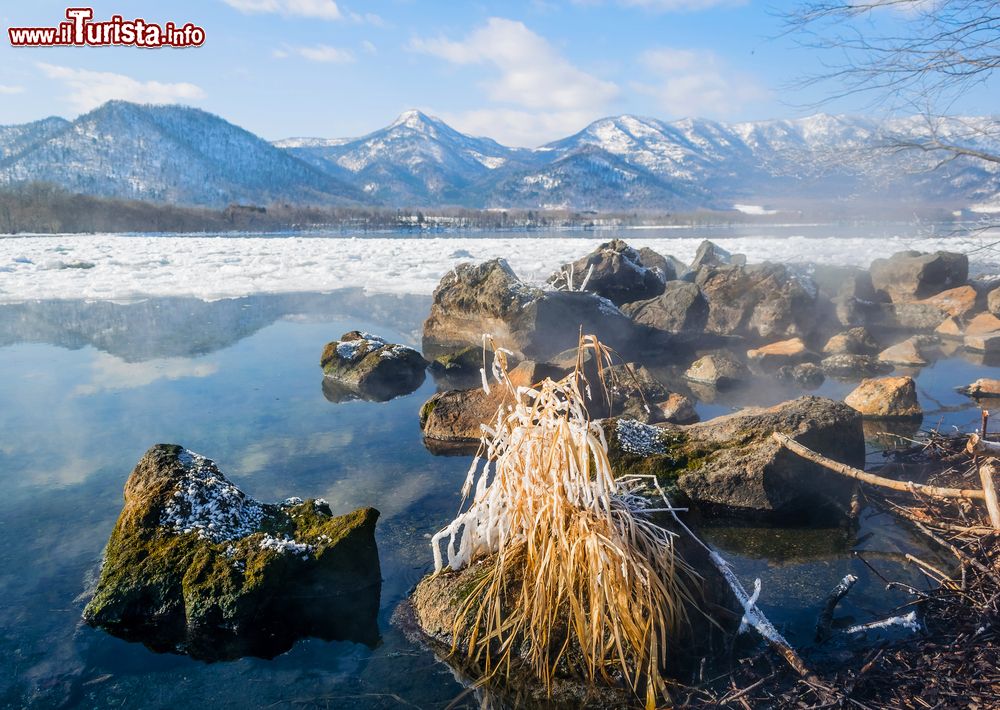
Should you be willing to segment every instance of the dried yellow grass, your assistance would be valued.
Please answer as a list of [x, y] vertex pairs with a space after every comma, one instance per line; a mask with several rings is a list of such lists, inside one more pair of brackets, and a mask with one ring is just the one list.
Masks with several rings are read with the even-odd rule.
[[582, 374], [583, 352], [591, 350], [600, 370], [610, 363], [610, 352], [591, 336], [581, 339], [576, 371], [559, 381], [548, 379], [532, 387], [514, 387], [507, 381], [504, 353], [497, 348], [492, 370], [497, 384], [510, 390], [491, 427], [485, 427], [480, 450], [470, 469], [463, 491], [463, 509], [453, 522], [434, 537], [435, 570], [461, 569], [480, 559], [492, 558], [456, 616], [453, 653], [463, 644], [470, 659], [485, 669], [487, 678], [498, 672], [509, 673], [516, 658], [522, 658], [551, 691], [556, 671], [561, 665], [593, 681], [624, 682], [652, 708], [658, 698], [669, 699], [663, 675], [667, 651], [684, 625], [699, 577], [676, 554], [674, 534], [649, 520], [646, 500], [633, 493], [641, 481], [614, 478], [603, 429], [589, 419], [584, 401], [591, 387]]

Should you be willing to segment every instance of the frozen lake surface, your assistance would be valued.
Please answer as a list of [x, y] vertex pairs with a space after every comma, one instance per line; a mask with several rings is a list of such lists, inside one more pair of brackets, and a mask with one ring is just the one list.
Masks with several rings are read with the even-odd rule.
[[121, 300], [155, 296], [192, 296], [208, 300], [269, 293], [324, 292], [347, 287], [363, 287], [368, 293], [430, 294], [443, 275], [459, 263], [502, 257], [528, 283], [541, 284], [561, 264], [580, 258], [601, 243], [617, 236], [690, 263], [700, 242], [708, 237], [730, 252], [746, 254], [749, 261], [837, 264], [867, 267], [874, 259], [907, 249], [970, 251], [978, 273], [1000, 273], [1000, 255], [983, 246], [1000, 239], [1000, 232], [954, 237], [946, 228], [896, 224], [853, 226], [838, 225], [705, 227], [487, 233], [411, 236], [406, 234], [367, 236], [129, 236], [107, 234], [0, 237], [0, 303], [56, 298]]

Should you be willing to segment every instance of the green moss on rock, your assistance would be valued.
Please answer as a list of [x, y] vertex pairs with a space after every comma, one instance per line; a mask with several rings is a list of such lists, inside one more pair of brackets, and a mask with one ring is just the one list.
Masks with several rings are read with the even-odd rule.
[[142, 641], [156, 650], [179, 650], [210, 660], [248, 655], [271, 656], [288, 649], [297, 637], [308, 635], [375, 643], [381, 580], [374, 530], [379, 511], [369, 508], [334, 517], [326, 501], [293, 499], [281, 505], [264, 505], [245, 496], [220, 473], [214, 463], [170, 444], [151, 447], [132, 473], [125, 487], [125, 503], [107, 546], [98, 586], [83, 615], [87, 622], [123, 637]]

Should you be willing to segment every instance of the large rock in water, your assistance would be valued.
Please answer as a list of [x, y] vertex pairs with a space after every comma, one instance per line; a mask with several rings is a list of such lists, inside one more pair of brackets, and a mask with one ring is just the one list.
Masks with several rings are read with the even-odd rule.
[[846, 403], [866, 418], [881, 419], [906, 418], [922, 418], [922, 411], [918, 400], [915, 382], [910, 376], [900, 376], [864, 380], [860, 385], [845, 398]]
[[472, 345], [481, 345], [483, 333], [491, 334], [497, 347], [509, 349], [517, 359], [542, 361], [577, 345], [581, 327], [584, 333], [596, 335], [601, 341], [621, 352], [628, 351], [636, 338], [637, 328], [611, 301], [591, 293], [546, 291], [522, 283], [502, 258], [478, 264], [462, 264], [445, 276], [435, 290], [430, 314], [424, 324], [423, 341], [424, 350], [433, 356]]
[[732, 354], [723, 350], [704, 355], [693, 363], [684, 373], [685, 378], [694, 382], [722, 389], [733, 387], [743, 383], [750, 375], [748, 368]]
[[594, 252], [570, 264], [563, 265], [560, 270], [549, 278], [548, 283], [555, 288], [570, 291], [585, 290], [606, 298], [617, 305], [650, 298], [662, 292], [665, 280], [676, 278], [671, 265], [662, 256], [656, 263], [644, 264], [643, 255], [622, 240], [616, 239], [599, 246]]
[[708, 301], [709, 309], [706, 331], [722, 335], [737, 335], [756, 340], [769, 340], [808, 336], [817, 326], [817, 305], [815, 292], [811, 290], [780, 264], [763, 263], [745, 266], [731, 266], [701, 269], [695, 281]]
[[324, 390], [329, 400], [336, 401], [355, 398], [383, 401], [412, 392], [422, 384], [428, 364], [416, 350], [407, 346], [389, 343], [381, 337], [358, 331], [351, 331], [341, 336], [339, 340], [328, 343], [321, 357], [321, 364], [325, 377], [338, 385], [332, 387], [325, 381]]
[[[420, 424], [425, 440], [476, 444], [482, 436], [482, 425], [494, 425], [499, 407], [512, 399], [506, 386], [495, 383], [487, 393], [481, 386], [468, 389], [455, 389], [436, 393], [425, 402], [420, 411]], [[508, 373], [509, 382], [515, 387], [532, 386], [547, 377], [557, 379], [563, 376], [566, 371], [556, 366], [539, 364], [531, 361], [526, 361], [519, 364]], [[462, 450], [456, 446], [455, 451]]]
[[298, 637], [313, 636], [375, 644], [378, 640], [377, 615], [380, 599], [381, 577], [374, 531], [379, 512], [368, 507], [336, 518], [325, 501], [291, 499], [280, 505], [263, 504], [250, 498], [225, 478], [213, 462], [175, 445], [155, 445], [142, 457], [125, 484], [125, 503], [107, 546], [96, 592], [84, 611], [85, 621], [129, 640], [139, 640], [158, 651], [184, 652], [206, 661], [253, 655], [272, 657], [289, 649]]
[[906, 251], [894, 254], [887, 259], [877, 259], [872, 262], [870, 269], [871, 278], [875, 289], [888, 295], [896, 303], [928, 298], [949, 289], [965, 285], [968, 279], [968, 257], [960, 253], [940, 251], [933, 253], [923, 253], [915, 251]]
[[770, 408], [751, 408], [689, 426], [646, 425], [627, 419], [609, 419], [605, 424], [613, 468], [618, 476], [632, 474], [653, 474], [664, 484], [673, 484], [693, 502], [718, 506], [737, 511], [760, 513], [793, 513], [814, 511], [817, 504], [824, 501], [843, 504], [849, 496], [852, 483], [786, 450], [770, 437], [774, 431], [785, 433], [811, 449], [845, 464], [859, 467], [863, 465], [865, 449], [860, 415], [844, 403], [808, 395]]

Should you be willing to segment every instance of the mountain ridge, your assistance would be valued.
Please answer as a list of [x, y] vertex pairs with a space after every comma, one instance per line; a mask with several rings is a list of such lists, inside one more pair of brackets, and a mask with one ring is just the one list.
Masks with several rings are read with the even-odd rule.
[[[346, 138], [299, 137], [269, 142], [213, 114], [189, 107], [142, 105], [113, 100], [72, 121], [54, 117], [22, 125], [0, 127], [0, 186], [35, 180], [94, 195], [208, 206], [231, 203], [327, 205], [364, 204], [375, 206], [625, 210], [733, 209], [736, 204], [775, 204], [787, 208], [802, 200], [875, 198], [893, 201], [931, 201], [958, 206], [1000, 201], [1000, 166], [959, 160], [932, 174], [933, 156], [888, 151], [888, 141], [926, 137], [929, 129], [910, 116], [880, 124], [868, 118], [820, 113], [806, 118], [727, 123], [694, 117], [671, 121], [626, 114], [598, 119], [571, 135], [534, 148], [507, 147], [488, 137], [463, 134], [442, 120], [417, 110], [404, 111], [389, 125], [362, 136]], [[935, 127], [954, 140], [967, 140], [1000, 154], [994, 119], [964, 116]]]

